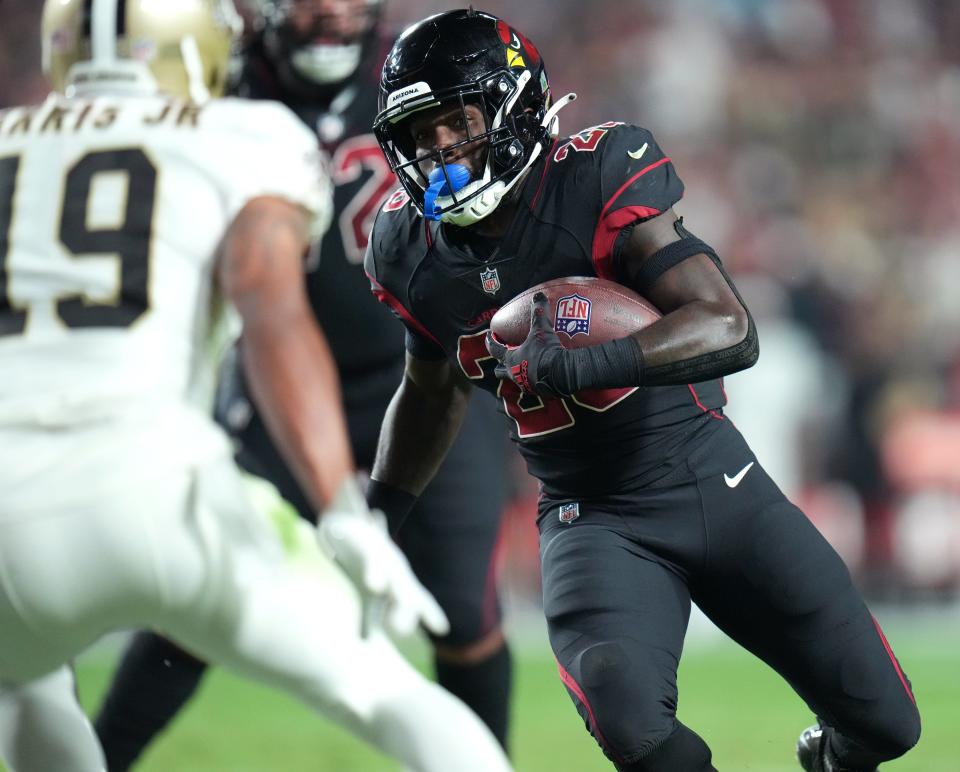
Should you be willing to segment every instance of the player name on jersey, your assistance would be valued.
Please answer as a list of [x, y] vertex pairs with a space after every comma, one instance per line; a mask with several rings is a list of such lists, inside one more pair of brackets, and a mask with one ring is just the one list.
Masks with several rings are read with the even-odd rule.
[[[51, 100], [39, 106], [19, 107], [0, 111], [0, 136], [11, 137], [21, 134], [39, 134], [74, 133], [86, 128], [106, 130], [115, 124], [124, 109], [138, 111], [142, 109], [139, 105], [121, 104], [87, 101], [60, 102]], [[156, 110], [143, 115], [141, 119], [143, 126], [198, 127], [203, 105], [180, 100], [169, 100]]]

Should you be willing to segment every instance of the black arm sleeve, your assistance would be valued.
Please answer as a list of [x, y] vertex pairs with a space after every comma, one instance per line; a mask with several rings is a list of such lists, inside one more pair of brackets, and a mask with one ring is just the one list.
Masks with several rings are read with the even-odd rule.
[[748, 368], [755, 364], [759, 356], [759, 343], [754, 323], [748, 312], [748, 328], [747, 335], [740, 343], [722, 350], [655, 367], [644, 369], [644, 385], [650, 386], [673, 385], [702, 382], [725, 376]]
[[584, 348], [563, 351], [545, 363], [546, 371], [542, 377], [558, 394], [571, 394], [585, 389], [680, 385], [711, 380], [749, 368], [758, 360], [759, 344], [753, 319], [748, 317], [748, 330], [744, 339], [736, 345], [717, 351], [655, 367], [646, 367], [642, 348], [635, 338], [631, 336]]

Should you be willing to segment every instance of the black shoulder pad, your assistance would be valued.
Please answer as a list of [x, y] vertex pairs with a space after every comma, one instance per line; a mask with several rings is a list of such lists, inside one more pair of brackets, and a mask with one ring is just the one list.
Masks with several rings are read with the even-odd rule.
[[378, 212], [370, 235], [368, 253], [372, 253], [375, 262], [394, 262], [400, 259], [416, 241], [423, 238], [423, 221], [402, 188], [390, 196]]
[[684, 188], [674, 169], [671, 159], [664, 153], [648, 130], [637, 126], [620, 124], [610, 130], [606, 144], [601, 143], [596, 163], [600, 182], [599, 216], [594, 236], [593, 259], [599, 275], [613, 278], [612, 257], [615, 245], [622, 230], [631, 225], [657, 216], [671, 208], [682, 197]]
[[622, 124], [610, 130], [609, 137], [600, 149], [599, 164], [602, 178], [603, 206], [604, 216], [618, 209], [633, 208], [641, 215], [654, 216], [668, 209], [679, 201], [683, 194], [684, 187], [674, 168], [672, 161], [662, 150], [649, 130], [638, 126]]

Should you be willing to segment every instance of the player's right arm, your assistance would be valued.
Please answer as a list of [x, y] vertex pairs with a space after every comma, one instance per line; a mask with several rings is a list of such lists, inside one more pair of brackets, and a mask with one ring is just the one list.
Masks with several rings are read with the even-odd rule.
[[439, 341], [411, 312], [407, 295], [412, 267], [408, 261], [422, 249], [420, 220], [410, 206], [402, 203], [398, 206], [385, 206], [377, 216], [368, 243], [364, 264], [374, 295], [402, 321], [406, 329], [406, 363], [403, 378], [386, 412], [380, 435], [367, 496], [369, 504], [386, 512], [392, 530], [396, 531], [428, 483], [432, 479], [459, 432], [469, 399], [470, 385], [459, 370], [452, 365]]
[[408, 352], [403, 379], [386, 412], [371, 477], [383, 485], [388, 485], [415, 497], [420, 495], [436, 472], [458, 434], [468, 404], [470, 386], [446, 359], [440, 360], [419, 359]]
[[301, 259], [309, 240], [310, 216], [306, 210], [279, 197], [258, 197], [247, 203], [237, 215], [223, 240], [219, 264], [220, 285], [240, 313], [244, 325], [240, 343], [245, 372], [251, 392], [276, 444], [318, 512], [323, 509], [319, 531], [321, 544], [333, 556], [364, 595], [385, 598], [388, 622], [397, 633], [410, 634], [421, 620], [434, 634], [444, 634], [449, 627], [442, 610], [414, 576], [405, 558], [388, 538], [385, 529], [368, 510], [353, 478], [353, 462], [346, 430], [335, 363], [307, 299]]
[[684, 191], [670, 158], [662, 152], [648, 129], [611, 123], [589, 130], [605, 129], [594, 152], [584, 155], [583, 165], [592, 164], [590, 178], [599, 182], [595, 204], [600, 213], [595, 228], [592, 260], [599, 276], [617, 280], [654, 302], [663, 317], [628, 336], [574, 349], [564, 349], [548, 317], [546, 297], [540, 292], [532, 298], [530, 333], [519, 347], [507, 348], [488, 335], [487, 348], [499, 363], [497, 377], [510, 379], [524, 392], [565, 397], [587, 389], [683, 385], [717, 379], [753, 366], [760, 352], [754, 321], [713, 248], [686, 230], [672, 208]]
[[309, 243], [321, 233], [330, 215], [329, 179], [322, 173], [316, 137], [287, 109], [276, 103], [221, 100], [211, 117], [220, 124], [219, 141], [211, 150], [224, 156], [214, 171], [224, 179], [225, 197], [232, 218], [221, 244], [217, 269], [220, 286], [241, 315], [243, 324], [240, 343], [245, 373], [254, 400], [275, 444], [320, 516], [317, 540], [355, 584], [369, 607], [385, 607], [387, 623], [398, 633], [411, 633], [420, 622], [437, 635], [449, 629], [441, 608], [416, 579], [405, 557], [388, 537], [381, 514], [370, 512], [356, 482], [335, 362], [308, 301], [302, 258]]
[[247, 384], [274, 442], [316, 512], [324, 511], [353, 477], [353, 461], [341, 405], [339, 381], [331, 352], [308, 303], [302, 259], [309, 245], [329, 224], [332, 203], [329, 177], [323, 170], [317, 138], [291, 111], [278, 103], [227, 98], [212, 102], [202, 113], [204, 136], [202, 162], [211, 178], [219, 181], [228, 225], [219, 247], [217, 274], [221, 290], [239, 312], [243, 323], [239, 345]]
[[353, 461], [341, 405], [339, 381], [329, 346], [313, 315], [304, 286], [302, 256], [309, 243], [310, 214], [301, 207], [283, 198], [262, 196], [249, 201], [236, 216], [221, 245], [219, 272], [220, 286], [237, 309], [244, 324], [240, 344], [244, 372], [255, 401], [270, 432], [316, 511], [321, 511], [332, 502], [343, 485], [352, 478]]

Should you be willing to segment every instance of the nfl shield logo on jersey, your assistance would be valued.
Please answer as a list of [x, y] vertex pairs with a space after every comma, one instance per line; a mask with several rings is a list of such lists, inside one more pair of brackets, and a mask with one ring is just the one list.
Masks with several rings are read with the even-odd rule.
[[555, 323], [555, 332], [565, 332], [570, 338], [581, 333], [589, 335], [591, 303], [589, 299], [583, 297], [577, 294], [561, 297], [557, 302], [557, 311]]
[[481, 271], [480, 276], [483, 289], [486, 293], [493, 294], [499, 291], [501, 285], [496, 268]]
[[578, 502], [562, 504], [559, 509], [559, 518], [560, 522], [571, 523], [580, 516]]

